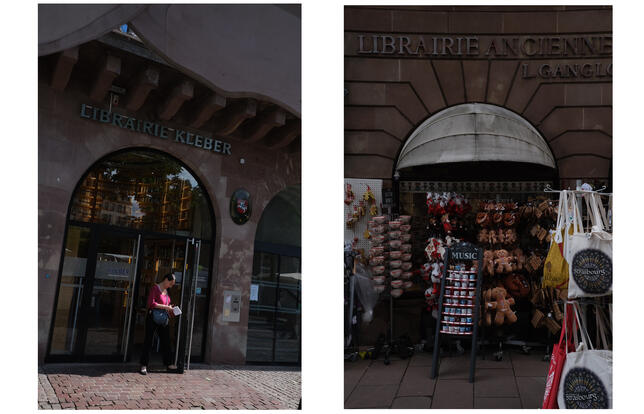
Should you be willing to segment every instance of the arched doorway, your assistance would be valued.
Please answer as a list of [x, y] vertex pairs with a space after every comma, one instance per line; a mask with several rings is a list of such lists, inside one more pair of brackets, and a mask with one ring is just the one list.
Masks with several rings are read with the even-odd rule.
[[278, 363], [299, 364], [301, 360], [301, 186], [288, 187], [275, 196], [266, 207], [263, 213], [256, 232], [250, 303], [246, 361], [252, 363]]
[[46, 358], [49, 362], [62, 361], [121, 361], [136, 360], [143, 342], [147, 295], [151, 286], [168, 273], [174, 273], [178, 283], [169, 292], [173, 303], [181, 307], [183, 314], [171, 320], [171, 336], [176, 352], [175, 358], [181, 367], [187, 359], [200, 360], [203, 354], [210, 293], [211, 269], [214, 232], [214, 219], [208, 195], [193, 174], [178, 160], [164, 153], [148, 149], [129, 149], [104, 157], [91, 167], [77, 185], [70, 202], [53, 319]]

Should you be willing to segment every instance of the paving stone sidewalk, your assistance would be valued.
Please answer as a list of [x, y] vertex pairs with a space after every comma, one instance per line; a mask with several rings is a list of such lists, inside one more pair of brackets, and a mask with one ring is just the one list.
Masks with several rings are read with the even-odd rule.
[[191, 365], [191, 370], [181, 374], [150, 371], [147, 376], [140, 375], [135, 366], [81, 364], [71, 365], [57, 365], [40, 366], [38, 374], [38, 408], [46, 409], [296, 409], [301, 397], [301, 376], [299, 368], [285, 367], [222, 366]]
[[488, 409], [517, 408], [541, 408], [549, 362], [543, 360], [543, 350], [534, 350], [528, 356], [514, 350], [504, 352], [503, 361], [494, 361], [489, 353], [484, 361], [480, 356], [477, 361], [475, 380], [473, 384], [468, 382], [470, 352], [465, 355], [441, 358], [438, 379], [431, 379], [432, 353], [421, 352], [406, 360], [392, 359], [390, 365], [385, 365], [383, 360], [362, 360], [354, 362], [345, 362], [344, 372], [345, 408], [404, 408], [417, 409], [424, 408], [461, 409], [484, 408]]

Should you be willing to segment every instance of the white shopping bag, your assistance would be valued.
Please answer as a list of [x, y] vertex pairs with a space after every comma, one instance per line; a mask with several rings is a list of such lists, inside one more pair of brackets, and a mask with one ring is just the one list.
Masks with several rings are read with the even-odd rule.
[[[576, 352], [567, 353], [566, 358], [559, 385], [557, 400], [560, 409], [612, 409], [612, 351], [595, 349], [590, 341], [587, 330], [580, 317], [576, 302], [573, 307], [575, 314], [575, 321], [581, 333], [582, 342], [578, 344], [577, 335], [577, 326], [572, 327], [575, 339]], [[600, 328], [600, 330], [604, 336], [604, 327]], [[605, 337], [602, 342], [606, 343]]]
[[573, 210], [573, 233], [564, 247], [567, 254], [566, 258], [569, 264], [569, 275], [568, 298], [604, 296], [612, 293], [613, 278], [612, 273], [612, 234], [607, 232], [608, 224], [607, 217], [599, 196], [593, 192], [583, 196], [588, 208], [588, 214], [592, 224], [591, 232], [584, 232], [579, 209], [575, 203]]

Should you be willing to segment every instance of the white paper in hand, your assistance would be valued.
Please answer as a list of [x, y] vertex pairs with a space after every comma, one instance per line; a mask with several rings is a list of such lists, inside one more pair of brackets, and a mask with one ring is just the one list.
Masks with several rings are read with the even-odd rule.
[[181, 315], [182, 313], [181, 309], [177, 306], [176, 306], [173, 308], [173, 312], [175, 316]]

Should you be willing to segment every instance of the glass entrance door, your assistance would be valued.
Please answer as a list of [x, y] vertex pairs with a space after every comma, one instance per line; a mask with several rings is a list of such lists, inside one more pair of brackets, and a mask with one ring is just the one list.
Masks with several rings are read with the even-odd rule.
[[[195, 324], [197, 319], [196, 314], [202, 312], [202, 308], [198, 306], [199, 298], [202, 288], [205, 292], [203, 285], [200, 281], [202, 275], [201, 254], [202, 240], [190, 239], [187, 243], [186, 265], [182, 277], [182, 285], [180, 305], [182, 313], [178, 318], [178, 327], [179, 337], [178, 345], [176, 349], [175, 362], [180, 372], [189, 369], [193, 349], [196, 344], [201, 354], [201, 344], [197, 344], [197, 341], [193, 341], [195, 334], [195, 329], [201, 333], [200, 326]], [[208, 280], [207, 276], [208, 272], [206, 267], [206, 287]], [[197, 336], [201, 339], [201, 334]]]
[[[144, 237], [141, 243], [141, 257], [140, 278], [134, 302], [131, 360], [137, 361], [140, 357], [145, 335], [145, 325], [147, 313], [147, 298], [154, 284], [160, 282], [166, 274], [171, 273], [175, 275], [176, 283], [168, 292], [172, 305], [180, 305], [186, 262], [185, 258], [188, 253], [188, 243], [186, 239], [149, 237]], [[169, 324], [172, 349], [176, 349], [178, 334], [178, 318], [170, 318]], [[161, 357], [159, 353], [151, 353], [151, 364], [161, 364]]]
[[[103, 228], [70, 227], [68, 231], [55, 317], [51, 334], [49, 361], [138, 361], [144, 341], [148, 294], [152, 286], [169, 273], [174, 273], [176, 283], [169, 291], [172, 304], [180, 306], [182, 315], [170, 319], [170, 336], [177, 363], [189, 369], [189, 361], [202, 361], [208, 320], [211, 243], [191, 238], [161, 237], [125, 231], [113, 231]], [[161, 363], [160, 353], [152, 352], [151, 364]]]
[[83, 315], [86, 328], [83, 355], [90, 357], [109, 357], [105, 359], [127, 360], [127, 349], [133, 305], [133, 295], [137, 278], [137, 267], [140, 236], [124, 233], [102, 232], [96, 241], [95, 268], [85, 300]]

